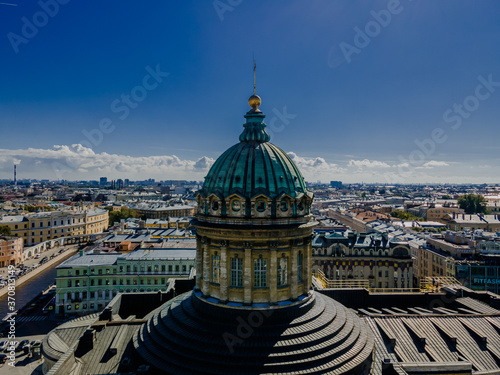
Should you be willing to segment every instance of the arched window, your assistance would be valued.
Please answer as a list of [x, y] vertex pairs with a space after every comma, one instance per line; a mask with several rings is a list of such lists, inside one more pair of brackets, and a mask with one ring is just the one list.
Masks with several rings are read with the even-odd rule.
[[266, 202], [265, 204], [264, 200], [258, 200], [256, 203], [256, 210], [260, 212], [261, 212], [265, 211], [266, 207]]
[[218, 200], [214, 199], [212, 202], [212, 210], [217, 211], [219, 208], [219, 204]]
[[280, 205], [281, 211], [285, 212], [287, 211], [289, 206], [287, 201], [286, 200], [282, 200], [280, 203]]

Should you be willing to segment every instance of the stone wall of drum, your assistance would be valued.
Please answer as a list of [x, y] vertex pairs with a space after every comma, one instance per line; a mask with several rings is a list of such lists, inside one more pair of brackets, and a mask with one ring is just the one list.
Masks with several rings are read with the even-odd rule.
[[[293, 300], [307, 293], [311, 284], [311, 228], [305, 228], [262, 230], [230, 230], [209, 228], [198, 226], [197, 231], [197, 288], [206, 296], [213, 297], [225, 302], [235, 302], [247, 304], [260, 303], [275, 303], [287, 300]], [[257, 275], [265, 274], [265, 285], [262, 285], [262, 278], [255, 280], [255, 267], [261, 266]], [[265, 270], [262, 269], [262, 262], [257, 259], [263, 259], [265, 263]], [[240, 264], [241, 274], [238, 274], [236, 264]]]

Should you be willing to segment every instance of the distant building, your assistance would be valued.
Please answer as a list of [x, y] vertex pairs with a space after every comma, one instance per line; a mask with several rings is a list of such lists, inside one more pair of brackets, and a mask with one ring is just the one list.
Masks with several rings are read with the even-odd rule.
[[174, 277], [188, 277], [195, 264], [196, 249], [162, 248], [164, 249], [139, 249], [126, 254], [116, 253], [94, 254], [83, 254], [77, 255], [57, 266], [55, 313], [83, 313], [101, 310], [115, 296], [119, 293], [166, 291], [168, 279]]
[[478, 229], [483, 230], [490, 232], [496, 232], [500, 231], [500, 215], [469, 214], [448, 214], [442, 219], [446, 226], [453, 231], [476, 230]]
[[413, 274], [411, 253], [408, 243], [400, 242], [396, 239], [389, 240], [387, 236], [376, 233], [357, 233], [349, 231], [344, 234], [335, 233], [329, 234], [321, 233], [313, 239], [313, 272], [320, 270], [331, 280], [367, 280], [371, 288], [413, 288]]
[[456, 277], [464, 286], [473, 290], [482, 291], [488, 291], [496, 294], [500, 294], [500, 261], [497, 259], [499, 254], [498, 253], [491, 256], [484, 257], [482, 260], [467, 260], [456, 262]]
[[431, 207], [427, 209], [425, 219], [428, 221], [435, 221], [443, 223], [446, 223], [443, 220], [447, 215], [460, 214], [464, 213], [464, 210], [457, 207], [448, 207], [441, 205], [436, 205], [435, 207]]
[[13, 237], [9, 236], [0, 236], [0, 267], [5, 267], [9, 265], [16, 265], [23, 262], [23, 251], [24, 247], [22, 238]]
[[342, 188], [342, 182], [340, 181], [330, 181], [330, 186], [336, 188]]
[[171, 217], [189, 217], [194, 215], [195, 208], [193, 206], [181, 205], [176, 205], [172, 206], [162, 205], [159, 206], [155, 205], [149, 206], [143, 206], [131, 207], [129, 208], [134, 209], [139, 217], [143, 217], [147, 219], [165, 219]]
[[103, 187], [107, 186], [108, 182], [107, 177], [100, 177], [100, 181], [99, 183], [101, 187]]
[[108, 210], [95, 209], [76, 211], [54, 211], [25, 215], [5, 216], [0, 219], [0, 225], [5, 225], [9, 227], [13, 236], [22, 238], [25, 245], [31, 245], [56, 238], [101, 233], [107, 229], [109, 217]]
[[169, 217], [166, 219], [147, 219], [145, 223], [145, 228], [156, 228], [160, 229], [165, 228], [180, 228], [178, 229], [187, 228], [190, 224], [190, 219], [186, 217], [181, 218], [175, 217]]

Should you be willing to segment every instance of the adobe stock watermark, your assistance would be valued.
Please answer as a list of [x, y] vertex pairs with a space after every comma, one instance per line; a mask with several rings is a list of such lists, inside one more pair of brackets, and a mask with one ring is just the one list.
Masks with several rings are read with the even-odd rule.
[[[142, 79], [140, 84], [132, 88], [129, 92], [123, 93], [116, 99], [110, 103], [110, 109], [112, 113], [116, 114], [118, 120], [124, 121], [130, 114], [132, 109], [136, 108], [147, 98], [148, 93], [156, 89], [170, 73], [161, 71], [160, 64], [157, 64], [154, 68], [148, 65], [145, 69], [147, 73]], [[82, 133], [85, 138], [78, 143], [86, 148], [91, 149], [100, 145], [105, 138], [105, 135], [109, 135], [116, 129], [115, 120], [109, 117], [104, 117], [99, 122], [98, 127], [88, 130], [83, 128]], [[60, 162], [56, 161], [52, 163], [52, 167], [56, 174], [58, 179], [63, 179], [64, 175], [77, 169], [85, 162], [85, 149], [79, 149], [77, 155], [67, 157], [64, 164]]]
[[39, 30], [47, 25], [50, 19], [58, 15], [60, 10], [60, 6], [68, 4], [70, 0], [41, 0], [37, 2], [40, 9], [34, 13], [29, 18], [25, 16], [20, 19], [22, 23], [19, 34], [12, 32], [7, 33], [7, 37], [16, 55], [19, 53], [19, 48], [21, 44], [27, 44], [38, 34]]
[[425, 165], [429, 157], [435, 153], [438, 145], [445, 143], [449, 138], [450, 129], [454, 131], [460, 129], [464, 121], [470, 117], [473, 112], [477, 111], [480, 107], [480, 103], [490, 98], [500, 86], [500, 81], [495, 81], [491, 73], [486, 78], [482, 75], [477, 78], [478, 83], [472, 94], [467, 96], [459, 103], [455, 103], [443, 112], [442, 116], [444, 123], [450, 124], [449, 128], [436, 127], [431, 131], [430, 136], [422, 140], [416, 138], [414, 141], [416, 148], [412, 150], [406, 159], [400, 155], [398, 157], [400, 163], [397, 165], [398, 171], [385, 173], [385, 178], [388, 183], [399, 183], [407, 181], [408, 178], [412, 176], [416, 169], [421, 168]]
[[225, 21], [224, 20], [224, 14], [227, 12], [233, 12], [235, 8], [236, 7], [240, 5], [243, 1], [244, 0], [214, 0], [212, 4], [221, 22]]
[[252, 336], [256, 329], [257, 329], [263, 325], [266, 318], [268, 318], [273, 314], [274, 310], [270, 309], [265, 310], [256, 310], [249, 313], [245, 319], [240, 316], [236, 318], [237, 325], [236, 329], [234, 333], [224, 332], [222, 336], [225, 343], [230, 353], [233, 354], [235, 351], [235, 347], [242, 344], [247, 339]]
[[348, 43], [344, 41], [340, 42], [337, 49], [336, 45], [331, 49], [328, 57], [328, 64], [331, 68], [335, 68], [345, 62], [351, 63], [354, 54], [359, 55], [362, 51], [364, 49], [369, 46], [372, 40], [380, 35], [384, 29], [390, 25], [394, 17], [402, 12], [404, 8], [399, 0], [388, 0], [386, 8], [378, 11], [372, 9], [370, 12], [371, 19], [362, 27], [354, 27], [354, 34], [352, 43]]
[[272, 112], [273, 112], [274, 116], [270, 119], [269, 124], [266, 130], [272, 139], [274, 135], [283, 131], [286, 126], [290, 124], [291, 120], [295, 119], [297, 116], [296, 114], [292, 114], [287, 112], [287, 108], [288, 107], [284, 106], [281, 112], [277, 108], [273, 108]]

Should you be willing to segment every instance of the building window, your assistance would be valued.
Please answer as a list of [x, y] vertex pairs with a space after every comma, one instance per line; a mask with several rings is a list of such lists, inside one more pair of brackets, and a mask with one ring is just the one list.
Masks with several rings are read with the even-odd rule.
[[241, 204], [239, 200], [234, 200], [232, 203], [232, 210], [236, 212], [238, 212], [241, 208]]
[[172, 265], [169, 265], [168, 268], [168, 272], [172, 272], [173, 270]]
[[285, 201], [281, 201], [280, 204], [281, 210], [284, 212], [288, 210], [288, 202], [284, 200]]
[[297, 267], [298, 279], [298, 283], [302, 283], [303, 281], [303, 254], [301, 253], [299, 253], [297, 257]]
[[254, 260], [254, 286], [257, 287], [266, 287], [267, 285], [267, 259], [260, 258]]
[[166, 270], [166, 266], [165, 265], [161, 265], [161, 272], [165, 272]]
[[72, 284], [71, 280], [68, 280], [67, 283], [67, 287], [71, 287], [72, 285]]
[[287, 284], [288, 282], [288, 277], [287, 279], [288, 273], [288, 257], [282, 257], [278, 259], [278, 272], [277, 276], [278, 286], [283, 286]]
[[182, 272], [186, 272], [186, 265], [182, 265]]
[[256, 206], [257, 211], [261, 212], [265, 211], [266, 207], [266, 203], [262, 200], [258, 200], [260, 201], [257, 201]]
[[244, 286], [243, 285], [242, 274], [242, 267], [243, 259], [239, 258], [231, 258], [231, 286], [240, 287]]
[[[213, 255], [212, 258], [212, 282], [217, 283], [221, 282], [220, 281], [220, 256], [216, 255]], [[176, 268], [178, 267], [177, 265]]]

